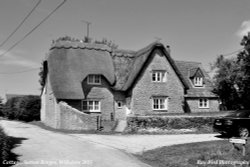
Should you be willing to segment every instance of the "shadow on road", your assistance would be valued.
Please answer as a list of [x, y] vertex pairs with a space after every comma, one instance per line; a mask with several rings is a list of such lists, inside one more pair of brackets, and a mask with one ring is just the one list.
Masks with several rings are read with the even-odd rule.
[[23, 139], [24, 140], [26, 140], [29, 138], [21, 138], [10, 136], [8, 136], [8, 141], [10, 149], [9, 155], [8, 155], [7, 159], [2, 162], [1, 161], [2, 165], [1, 163], [0, 166], [9, 167], [14, 165], [19, 161], [18, 158], [20, 155], [15, 154], [13, 151], [13, 149], [17, 147], [22, 144]]
[[222, 135], [216, 135], [215, 137], [222, 139], [228, 139], [232, 136], [228, 135], [224, 135], [220, 134]]

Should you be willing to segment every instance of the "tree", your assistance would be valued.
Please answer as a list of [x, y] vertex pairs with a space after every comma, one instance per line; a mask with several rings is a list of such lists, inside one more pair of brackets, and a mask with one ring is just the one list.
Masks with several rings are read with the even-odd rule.
[[234, 109], [250, 109], [250, 55], [249, 57], [250, 49], [250, 32], [248, 36], [244, 36], [240, 44], [245, 48], [238, 54], [236, 58], [226, 59], [222, 56], [219, 56], [214, 64], [213, 63], [212, 69], [217, 69], [216, 73], [214, 77], [214, 88], [213, 92], [219, 96], [221, 100], [223, 105], [229, 110]]
[[250, 50], [250, 31], [247, 36], [244, 36], [240, 44], [245, 47], [244, 48], [243, 51], [241, 51], [238, 55], [237, 60], [238, 58], [238, 63], [240, 64], [242, 75], [240, 79], [241, 79], [242, 83], [239, 87], [240, 89], [240, 94], [243, 105], [245, 109], [250, 109], [250, 54], [249, 56]]
[[217, 59], [215, 63], [213, 64], [212, 69], [216, 69], [216, 73], [213, 78], [214, 80], [214, 87], [213, 92], [219, 96], [223, 106], [228, 110], [241, 108], [242, 106], [240, 99], [239, 92], [239, 88], [241, 84], [240, 79], [242, 72], [240, 71], [240, 67], [238, 63], [236, 58], [226, 59], [221, 55]]
[[27, 95], [29, 96], [15, 97], [14, 97], [8, 100], [5, 105], [4, 110], [4, 116], [9, 119], [12, 119], [25, 121], [30, 122], [28, 121], [39, 120], [40, 118], [40, 113], [41, 101], [39, 96]]
[[3, 100], [0, 96], [0, 117], [3, 116], [3, 109], [4, 103], [3, 105]]

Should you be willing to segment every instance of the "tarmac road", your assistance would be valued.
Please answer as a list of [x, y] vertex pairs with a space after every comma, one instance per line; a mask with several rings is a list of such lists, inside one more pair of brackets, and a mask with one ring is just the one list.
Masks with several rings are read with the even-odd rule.
[[[0, 124], [8, 135], [20, 140], [22, 142], [12, 151], [16, 154], [21, 156], [18, 157], [19, 162], [14, 166], [23, 167], [45, 167], [49, 166], [72, 167], [150, 167], [143, 163], [138, 160], [133, 156], [123, 151], [98, 143], [90, 142], [89, 140], [81, 139], [81, 140], [77, 137], [71, 135], [53, 132], [43, 129], [34, 125], [23, 123], [16, 121], [12, 121], [0, 120]], [[6, 163], [14, 163], [12, 162], [3, 162]]]

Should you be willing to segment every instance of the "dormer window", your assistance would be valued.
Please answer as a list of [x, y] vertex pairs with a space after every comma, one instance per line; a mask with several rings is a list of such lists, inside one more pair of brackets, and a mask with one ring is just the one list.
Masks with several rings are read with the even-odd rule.
[[87, 83], [89, 84], [100, 85], [101, 83], [101, 75], [88, 75], [87, 79]]
[[152, 72], [152, 81], [155, 82], [166, 82], [167, 80], [167, 76], [166, 71], [162, 70], [155, 70], [153, 71]]
[[201, 77], [194, 77], [193, 82], [194, 82], [194, 86], [199, 87], [203, 86], [203, 78]]

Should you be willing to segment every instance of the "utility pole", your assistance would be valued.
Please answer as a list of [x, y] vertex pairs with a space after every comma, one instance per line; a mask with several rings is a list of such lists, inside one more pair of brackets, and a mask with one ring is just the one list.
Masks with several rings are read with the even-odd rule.
[[89, 43], [89, 26], [91, 23], [91, 22], [83, 20], [81, 21], [87, 25], [87, 39]]

